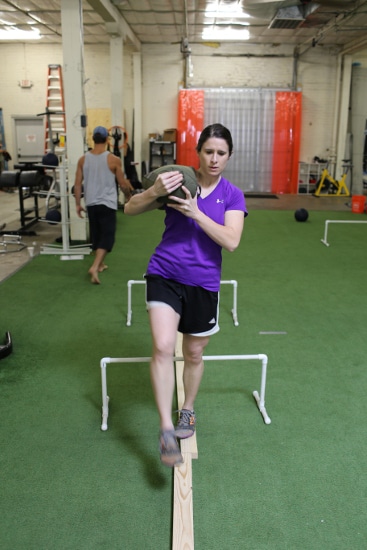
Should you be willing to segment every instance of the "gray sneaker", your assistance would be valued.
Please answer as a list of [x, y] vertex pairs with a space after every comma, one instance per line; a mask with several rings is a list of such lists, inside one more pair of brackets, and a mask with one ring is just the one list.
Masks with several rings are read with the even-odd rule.
[[169, 467], [173, 467], [178, 466], [183, 463], [183, 459], [178, 442], [176, 436], [174, 429], [170, 431], [161, 431], [159, 440], [160, 452], [160, 457], [161, 461], [165, 466]]
[[190, 437], [194, 434], [195, 430], [196, 420], [195, 412], [185, 409], [177, 411], [179, 414], [179, 418], [177, 424], [175, 428], [175, 433], [177, 437], [181, 439], [185, 439]]

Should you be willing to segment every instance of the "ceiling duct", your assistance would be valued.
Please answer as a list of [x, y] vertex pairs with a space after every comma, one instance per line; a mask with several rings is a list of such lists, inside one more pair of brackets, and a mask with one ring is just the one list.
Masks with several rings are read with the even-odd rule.
[[292, 6], [290, 7], [280, 8], [271, 22], [268, 28], [275, 29], [295, 29], [301, 25], [305, 20], [303, 12], [299, 6]]
[[275, 16], [272, 20], [268, 28], [285, 29], [296, 29], [306, 21], [307, 17], [315, 11], [320, 7], [320, 3], [313, 2], [306, 0], [302, 0], [302, 3], [299, 5], [291, 6], [287, 7], [279, 8]]

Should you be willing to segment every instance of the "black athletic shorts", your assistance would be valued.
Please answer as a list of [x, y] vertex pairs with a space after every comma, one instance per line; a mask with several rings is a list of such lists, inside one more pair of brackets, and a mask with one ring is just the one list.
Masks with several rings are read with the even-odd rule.
[[201, 336], [205, 336], [214, 334], [219, 331], [218, 319], [219, 317], [219, 293], [207, 290], [201, 287], [182, 284], [169, 279], [156, 275], [146, 275], [146, 300], [148, 308], [160, 303], [166, 304], [173, 308], [180, 316], [178, 331], [183, 333]]
[[103, 249], [109, 252], [112, 250], [115, 241], [116, 223], [116, 210], [110, 208], [105, 205], [93, 205], [87, 207], [89, 223], [90, 237], [93, 250], [99, 249]]

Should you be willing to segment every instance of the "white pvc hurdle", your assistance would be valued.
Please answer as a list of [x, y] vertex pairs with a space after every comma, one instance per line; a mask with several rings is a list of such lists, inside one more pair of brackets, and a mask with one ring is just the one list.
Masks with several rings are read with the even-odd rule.
[[[253, 392], [253, 396], [256, 402], [258, 408], [264, 420], [265, 424], [270, 424], [271, 420], [268, 415], [265, 406], [265, 397], [266, 381], [268, 357], [264, 354], [258, 354], [256, 355], [229, 355], [207, 356], [203, 356], [204, 361], [253, 360], [260, 360], [262, 363], [261, 379], [260, 394], [255, 390]], [[100, 363], [101, 373], [102, 397], [102, 419], [101, 430], [105, 431], [109, 428], [107, 423], [109, 412], [109, 397], [107, 391], [107, 365], [113, 363], [142, 363], [151, 361], [151, 357], [110, 358], [106, 357], [101, 359]], [[173, 362], [184, 361], [184, 357], [174, 357]]]
[[341, 224], [366, 224], [367, 222], [367, 221], [357, 220], [326, 220], [325, 223], [324, 236], [322, 240], [321, 238], [321, 242], [327, 247], [331, 245], [327, 242], [328, 228], [329, 224], [333, 223], [336, 224], [336, 223]]
[[[128, 294], [127, 299], [128, 305], [127, 320], [126, 325], [131, 327], [132, 317], [132, 285], [136, 284], [145, 285], [147, 281], [143, 280], [129, 280], [127, 283]], [[237, 290], [238, 284], [236, 280], [224, 280], [219, 282], [221, 285], [225, 284], [229, 284], [233, 285], [233, 304], [231, 312], [233, 320], [235, 326], [239, 325], [237, 313]]]

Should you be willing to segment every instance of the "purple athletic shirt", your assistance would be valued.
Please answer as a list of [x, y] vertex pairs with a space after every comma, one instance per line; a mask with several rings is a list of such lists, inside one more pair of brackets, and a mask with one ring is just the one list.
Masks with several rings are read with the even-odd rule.
[[[195, 286], [200, 286], [211, 291], [219, 291], [220, 285], [222, 257], [222, 247], [217, 244], [200, 228], [196, 222], [173, 209], [166, 207], [165, 228], [161, 241], [150, 259], [147, 270], [147, 275], [159, 275], [165, 278], [174, 280], [180, 283]], [[243, 191], [238, 188], [222, 177], [215, 189], [205, 198], [198, 197], [198, 209], [219, 224], [224, 225], [225, 212], [231, 210], [243, 211], [246, 217], [247, 213]]]

